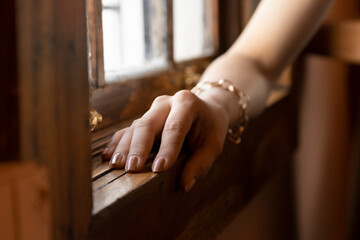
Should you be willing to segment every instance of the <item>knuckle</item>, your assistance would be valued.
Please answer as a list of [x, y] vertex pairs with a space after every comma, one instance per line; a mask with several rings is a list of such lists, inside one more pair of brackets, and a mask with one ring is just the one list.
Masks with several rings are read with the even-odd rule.
[[109, 146], [114, 145], [118, 143], [118, 142], [121, 138], [121, 136], [125, 130], [123, 129], [116, 131], [113, 135], [110, 141], [107, 145], [107, 147], [111, 147]]
[[181, 102], [182, 106], [188, 110], [186, 111], [192, 112], [196, 111], [199, 101], [199, 100], [191, 91], [187, 90], [181, 90], [174, 95], [176, 101]]
[[173, 96], [176, 98], [176, 99], [182, 102], [195, 103], [197, 99], [197, 98], [191, 91], [187, 90], [182, 90], [178, 92]]
[[132, 131], [131, 127], [127, 127], [129, 128], [124, 129], [124, 135], [130, 134]]
[[163, 95], [161, 96], [159, 96], [155, 98], [152, 104], [155, 105], [163, 102], [166, 101], [167, 98], [168, 100], [169, 96]]
[[123, 129], [116, 131], [113, 136], [112, 139], [113, 140], [114, 140], [118, 139], [120, 135], [124, 132], [124, 129]]
[[172, 121], [174, 120], [170, 121], [164, 126], [164, 131], [177, 132], [183, 134], [185, 129], [185, 128], [182, 123], [178, 121]]
[[134, 128], [137, 129], [145, 130], [150, 131], [148, 130], [152, 131], [154, 130], [153, 121], [149, 119], [142, 119], [144, 118], [140, 119], [135, 123]]

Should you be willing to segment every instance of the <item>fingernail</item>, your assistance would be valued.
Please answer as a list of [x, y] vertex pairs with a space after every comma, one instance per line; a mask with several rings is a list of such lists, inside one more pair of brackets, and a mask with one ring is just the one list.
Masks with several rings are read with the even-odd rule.
[[115, 153], [112, 157], [109, 164], [110, 168], [116, 168], [120, 167], [120, 163], [123, 157], [121, 153]]
[[161, 172], [163, 170], [165, 162], [165, 159], [163, 158], [157, 158], [154, 163], [153, 166], [153, 172]]
[[138, 157], [134, 156], [131, 156], [126, 164], [126, 170], [129, 171], [135, 171], [136, 169], [136, 168], [138, 161]]
[[186, 183], [185, 190], [186, 193], [191, 190], [194, 185], [196, 181], [195, 177], [194, 179], [193, 177], [189, 182], [187, 185]]

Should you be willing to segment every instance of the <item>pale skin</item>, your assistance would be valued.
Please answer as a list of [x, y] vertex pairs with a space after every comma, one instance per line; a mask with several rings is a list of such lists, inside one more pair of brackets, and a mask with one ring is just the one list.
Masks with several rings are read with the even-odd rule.
[[[221, 153], [228, 127], [237, 122], [241, 114], [235, 96], [231, 93], [219, 88], [213, 88], [197, 96], [186, 90], [179, 91], [173, 96], [161, 96], [155, 99], [150, 109], [139, 119], [130, 126], [115, 133], [111, 141], [104, 150], [103, 158], [110, 161], [110, 168], [123, 168], [130, 172], [137, 172], [142, 170], [151, 150], [156, 137], [161, 135], [161, 144], [152, 166], [153, 172], [163, 172], [171, 168], [177, 159], [186, 136], [191, 148], [191, 154], [181, 173], [180, 186], [184, 191], [189, 191], [199, 179], [205, 176], [216, 158]], [[273, 83], [287, 65], [291, 63], [318, 28], [334, 0], [263, 0], [244, 31], [229, 50], [210, 65], [202, 76], [201, 81], [211, 81], [215, 82], [221, 79], [230, 79], [236, 87], [250, 96], [251, 102], [247, 113], [250, 117], [254, 117], [262, 111], [269, 92]]]

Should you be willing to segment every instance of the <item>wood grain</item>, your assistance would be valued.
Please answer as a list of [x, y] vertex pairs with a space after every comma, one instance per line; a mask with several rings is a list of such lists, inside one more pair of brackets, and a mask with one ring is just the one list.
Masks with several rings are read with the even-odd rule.
[[18, 72], [20, 86], [20, 133], [21, 159], [25, 159], [47, 167], [49, 172], [51, 194], [52, 218], [51, 239], [82, 239], [87, 231], [91, 216], [91, 181], [89, 118], [89, 89], [87, 61], [88, 57], [87, 44], [86, 1], [60, 0], [17, 0], [17, 34], [19, 67]]

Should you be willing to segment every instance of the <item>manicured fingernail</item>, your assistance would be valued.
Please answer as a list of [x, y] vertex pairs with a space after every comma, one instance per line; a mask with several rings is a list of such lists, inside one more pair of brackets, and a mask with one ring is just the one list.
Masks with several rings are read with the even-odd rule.
[[120, 163], [123, 157], [121, 153], [115, 153], [112, 157], [110, 161], [109, 166], [111, 168], [116, 168], [120, 167]]
[[131, 156], [126, 164], [126, 170], [129, 171], [135, 171], [136, 169], [136, 168], [138, 161], [138, 157], [134, 156]]
[[161, 172], [163, 170], [165, 162], [165, 159], [163, 158], [157, 158], [154, 163], [153, 166], [153, 172]]
[[190, 191], [196, 182], [196, 180], [197, 179], [193, 178], [186, 184], [185, 188], [185, 192], [186, 192]]

